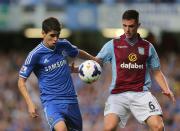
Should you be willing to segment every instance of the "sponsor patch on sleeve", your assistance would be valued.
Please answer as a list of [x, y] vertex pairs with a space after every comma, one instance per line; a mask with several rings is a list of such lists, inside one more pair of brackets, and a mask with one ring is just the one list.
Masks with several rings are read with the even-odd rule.
[[22, 66], [20, 70], [20, 73], [26, 73], [27, 69], [27, 67], [26, 66]]

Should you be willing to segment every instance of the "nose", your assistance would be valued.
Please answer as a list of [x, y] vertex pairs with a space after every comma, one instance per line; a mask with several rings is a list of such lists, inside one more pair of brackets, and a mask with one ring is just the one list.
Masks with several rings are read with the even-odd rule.
[[127, 30], [128, 33], [130, 30], [130, 28], [128, 26], [126, 30]]
[[57, 37], [53, 37], [54, 41], [57, 41], [59, 38], [59, 36], [55, 36]]

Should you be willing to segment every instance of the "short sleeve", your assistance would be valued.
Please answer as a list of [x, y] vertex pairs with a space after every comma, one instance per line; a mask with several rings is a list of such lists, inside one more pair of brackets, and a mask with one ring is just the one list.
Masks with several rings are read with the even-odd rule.
[[76, 46], [72, 45], [69, 41], [66, 40], [67, 43], [66, 46], [65, 50], [64, 50], [67, 56], [74, 57], [76, 57], [78, 55], [79, 51], [79, 50]]
[[103, 61], [103, 63], [110, 62], [112, 61], [112, 57], [113, 47], [113, 40], [110, 41], [105, 44], [97, 55], [96, 57], [102, 59]]
[[37, 61], [37, 55], [32, 53], [29, 53], [26, 59], [19, 72], [19, 76], [24, 77], [22, 78], [26, 78], [29, 77], [29, 76], [33, 70], [35, 65], [36, 65]]
[[150, 45], [149, 51], [149, 55], [148, 64], [149, 68], [154, 69], [159, 69], [160, 67], [160, 61], [157, 53], [153, 45], [151, 43]]

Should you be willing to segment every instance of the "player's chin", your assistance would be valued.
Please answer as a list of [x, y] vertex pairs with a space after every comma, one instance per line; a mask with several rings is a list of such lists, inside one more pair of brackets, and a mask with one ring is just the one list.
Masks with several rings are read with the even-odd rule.
[[132, 35], [128, 34], [126, 34], [126, 38], [131, 39], [132, 37]]
[[56, 45], [56, 42], [52, 42], [51, 46], [52, 44], [53, 46]]

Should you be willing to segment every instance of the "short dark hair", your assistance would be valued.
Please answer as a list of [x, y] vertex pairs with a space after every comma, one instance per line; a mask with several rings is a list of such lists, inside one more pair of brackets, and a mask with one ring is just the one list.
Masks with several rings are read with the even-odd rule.
[[122, 18], [123, 19], [128, 19], [126, 20], [135, 19], [138, 23], [139, 21], [139, 12], [135, 10], [127, 10], [123, 13]]
[[42, 22], [42, 30], [46, 33], [50, 32], [51, 31], [55, 31], [60, 32], [62, 27], [61, 28], [61, 23], [58, 21], [59, 20], [53, 17], [50, 17], [46, 19]]

